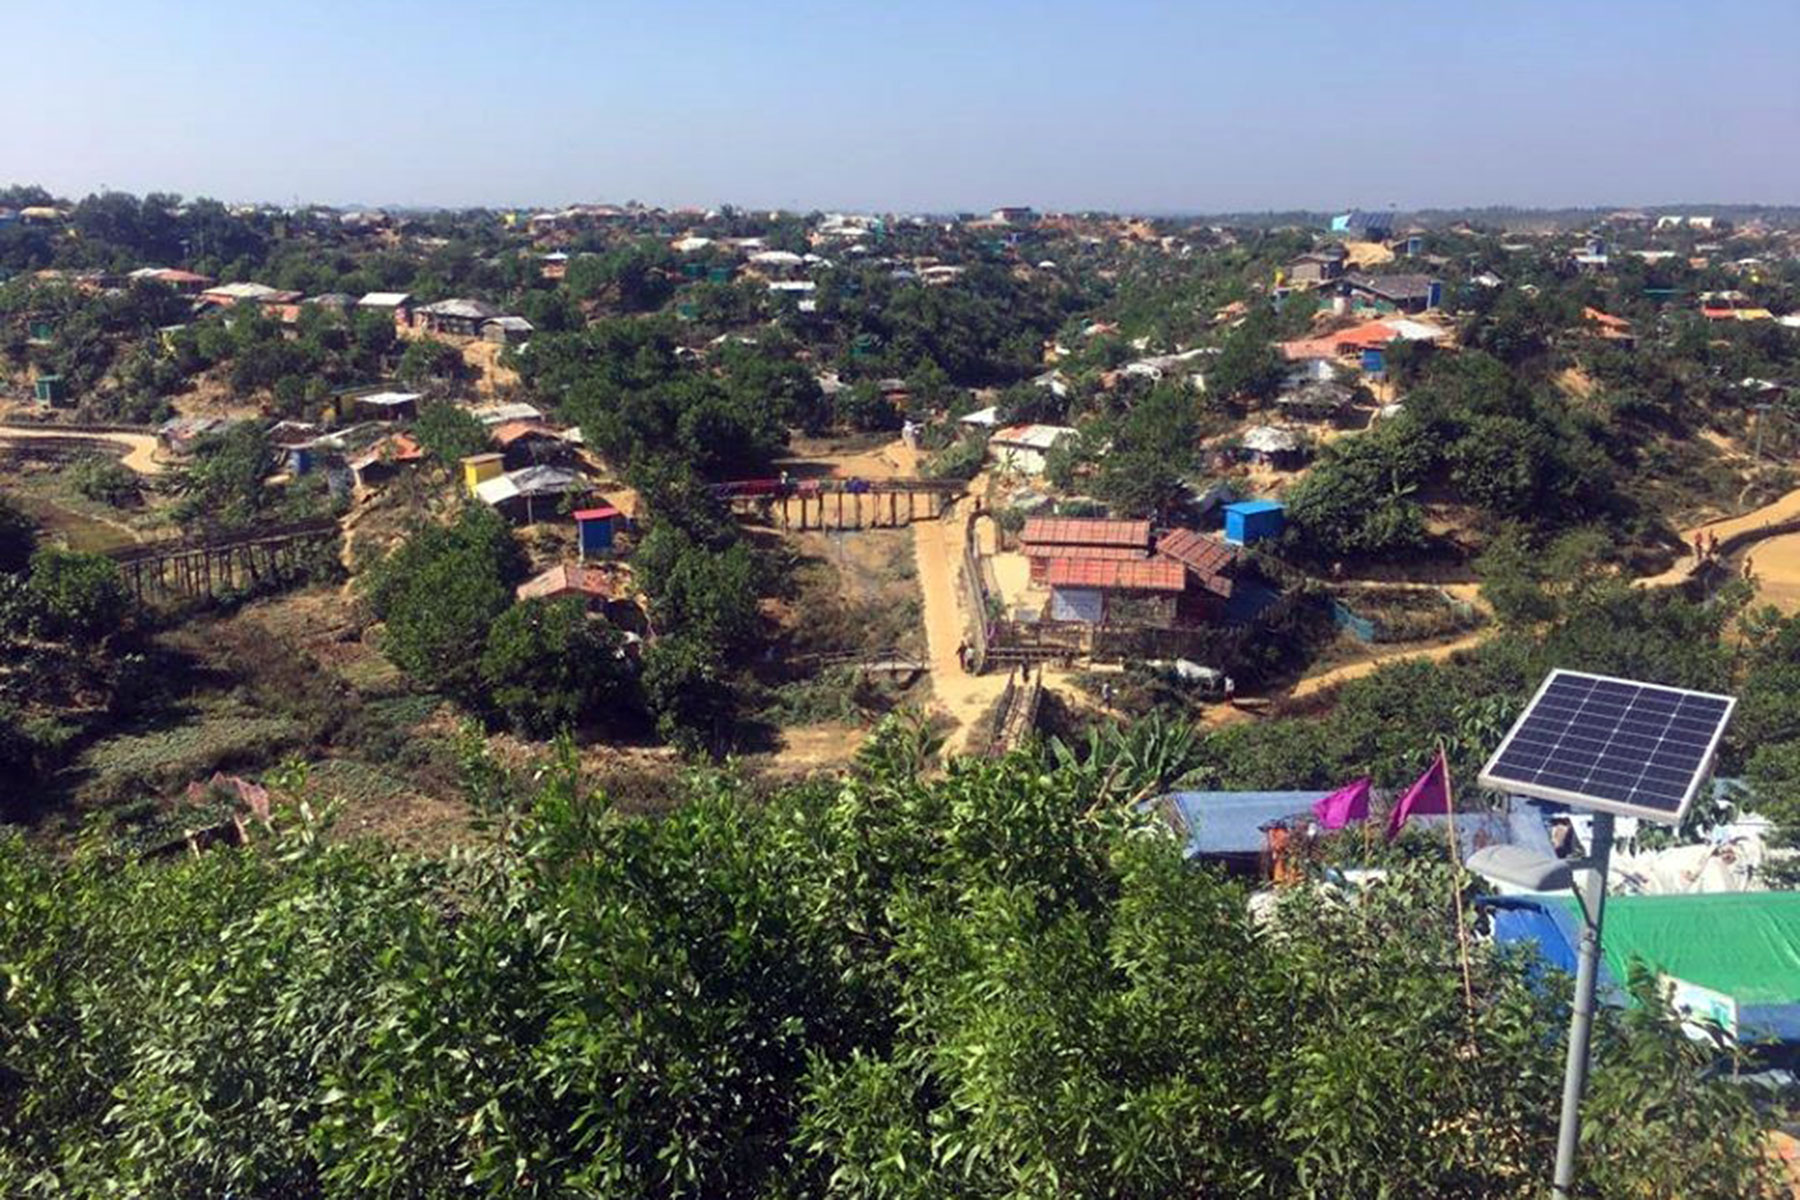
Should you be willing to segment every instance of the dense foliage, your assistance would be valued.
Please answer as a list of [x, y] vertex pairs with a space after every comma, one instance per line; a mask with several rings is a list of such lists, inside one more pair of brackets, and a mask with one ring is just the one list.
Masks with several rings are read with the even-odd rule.
[[[1526, 1197], [1542, 1193], [1560, 1070], [1558, 995], [1520, 961], [1473, 953], [1474, 1007], [1465, 1004], [1444, 867], [1414, 850], [1359, 904], [1297, 891], [1265, 928], [1250, 920], [1242, 888], [1184, 864], [1174, 840], [1095, 793], [1080, 774], [1024, 762], [956, 766], [940, 781], [920, 782], [917, 732], [889, 726], [851, 780], [748, 803], [728, 777], [698, 781], [691, 803], [664, 819], [621, 817], [560, 768], [526, 799], [478, 754], [470, 780], [505, 832], [492, 847], [429, 862], [323, 839], [303, 811], [285, 816], [286, 834], [248, 850], [156, 864], [119, 860], [97, 842], [60, 864], [11, 839], [0, 844], [0, 943], [9, 946], [0, 1019], [0, 1187], [14, 1195], [462, 1196], [962, 1196], [1137, 1195]], [[1742, 1094], [1652, 1008], [1603, 1016], [1583, 1162], [1596, 1197], [1765, 1195], [1757, 1121]]]

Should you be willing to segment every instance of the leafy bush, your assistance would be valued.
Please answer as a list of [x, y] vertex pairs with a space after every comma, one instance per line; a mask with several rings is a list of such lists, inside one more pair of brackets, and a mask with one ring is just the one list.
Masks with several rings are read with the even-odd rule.
[[7, 496], [0, 492], [0, 573], [14, 573], [22, 570], [28, 565], [36, 545], [36, 532], [34, 522]]
[[136, 502], [140, 497], [137, 475], [115, 460], [98, 456], [92, 456], [80, 460], [70, 467], [68, 473], [73, 485], [78, 492], [89, 499], [117, 507]]
[[134, 603], [114, 561], [102, 555], [46, 547], [33, 555], [27, 591], [38, 619], [46, 633], [53, 637], [68, 637], [84, 641], [96, 641], [120, 631]]
[[617, 631], [603, 621], [589, 618], [580, 599], [569, 597], [553, 601], [534, 599], [515, 604], [493, 623], [479, 664], [489, 703], [516, 729], [530, 736], [547, 737], [585, 722], [617, 716], [607, 710], [629, 695], [630, 674]]
[[[627, 817], [581, 789], [571, 753], [527, 790], [473, 750], [470, 775], [499, 804], [507, 834], [486, 847], [435, 862], [332, 841], [305, 813], [285, 812], [275, 841], [154, 865], [90, 850], [65, 860], [1, 838], [0, 1190], [22, 1195], [448, 1196], [452, 1195], [789, 1196], [1450, 1196], [1502, 1200], [1540, 1195], [1553, 1144], [1566, 996], [1530, 962], [1474, 945], [1466, 1002], [1450, 888], [1464, 885], [1422, 840], [1396, 849], [1385, 880], [1354, 903], [1296, 887], [1259, 929], [1239, 885], [1188, 864], [1164, 826], [1119, 800], [1104, 742], [1081, 764], [966, 763], [926, 783], [927, 731], [895, 724], [878, 731], [850, 778], [751, 799], [726, 777], [699, 781], [686, 804], [655, 818]], [[1743, 1091], [1643, 993], [1641, 1011], [1600, 1013], [1582, 1185], [1604, 1200], [1666, 1195], [1742, 1199], [1777, 1195], [1760, 1123]], [[1151, 779], [1186, 757], [1171, 735], [1133, 749]]]

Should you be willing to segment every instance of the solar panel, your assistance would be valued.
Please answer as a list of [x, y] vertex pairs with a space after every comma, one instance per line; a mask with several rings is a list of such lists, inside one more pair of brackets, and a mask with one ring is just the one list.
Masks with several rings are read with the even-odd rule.
[[1535, 797], [1672, 824], [1680, 822], [1709, 768], [1736, 702], [1733, 698], [1560, 669], [1552, 671], [1480, 774], [1479, 783], [1494, 790]]

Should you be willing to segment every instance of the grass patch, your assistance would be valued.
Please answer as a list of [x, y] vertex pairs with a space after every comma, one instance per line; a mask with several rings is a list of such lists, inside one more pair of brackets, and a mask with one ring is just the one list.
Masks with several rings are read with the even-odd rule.
[[198, 715], [187, 724], [148, 732], [124, 734], [95, 743], [79, 757], [74, 768], [85, 776], [75, 793], [81, 802], [110, 804], [164, 794], [212, 772], [273, 762], [305, 740], [305, 731], [299, 723], [281, 716]]

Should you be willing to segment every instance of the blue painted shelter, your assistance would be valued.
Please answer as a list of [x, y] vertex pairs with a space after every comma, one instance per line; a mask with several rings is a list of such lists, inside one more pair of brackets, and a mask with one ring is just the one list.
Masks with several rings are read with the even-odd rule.
[[603, 556], [612, 553], [617, 525], [623, 521], [623, 514], [610, 504], [576, 511], [573, 515], [577, 525], [579, 550], [584, 559], [590, 555]]
[[1270, 500], [1241, 501], [1225, 506], [1225, 540], [1230, 544], [1245, 545], [1277, 536], [1282, 532], [1285, 524], [1285, 507], [1281, 502]]
[[1382, 375], [1385, 371], [1385, 347], [1371, 347], [1364, 349], [1361, 353], [1360, 365], [1363, 371], [1372, 375]]
[[[1329, 794], [1330, 790], [1290, 791], [1184, 791], [1170, 793], [1147, 803], [1184, 842], [1183, 857], [1220, 861], [1247, 867], [1267, 849], [1267, 831], [1278, 826], [1302, 828], [1314, 821], [1313, 805]], [[1458, 812], [1455, 823], [1459, 847], [1464, 858], [1479, 849], [1498, 844], [1520, 845], [1545, 855], [1552, 852], [1542, 810], [1535, 802], [1513, 799], [1506, 810]], [[1440, 837], [1448, 818], [1442, 815], [1413, 816], [1407, 827]], [[1382, 809], [1379, 804], [1372, 819], [1380, 821]]]

